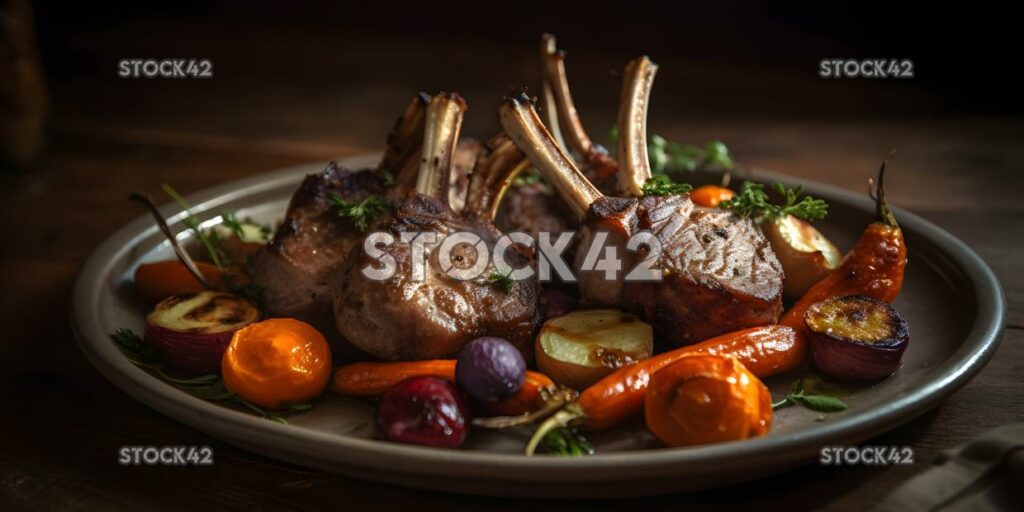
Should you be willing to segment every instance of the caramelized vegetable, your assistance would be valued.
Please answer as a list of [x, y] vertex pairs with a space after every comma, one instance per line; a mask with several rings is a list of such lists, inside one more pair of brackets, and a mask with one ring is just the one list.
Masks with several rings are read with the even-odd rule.
[[785, 215], [766, 221], [762, 225], [762, 229], [784, 269], [784, 295], [789, 298], [798, 298], [840, 264], [842, 255], [834, 244], [808, 222], [791, 215]]
[[847, 295], [865, 295], [890, 304], [896, 297], [902, 286], [907, 258], [907, 251], [902, 233], [885, 199], [884, 178], [886, 162], [880, 168], [876, 194], [877, 220], [868, 226], [855, 246], [846, 256], [840, 266], [814, 285], [784, 314], [779, 324], [802, 329], [804, 325], [804, 315], [813, 304], [829, 298]]
[[888, 304], [873, 298], [861, 296], [843, 296], [822, 301], [811, 306], [804, 315], [811, 353], [816, 366], [824, 373], [837, 379], [868, 381], [882, 379], [896, 371], [909, 341], [909, 328], [907, 322]]
[[694, 204], [704, 207], [717, 207], [723, 201], [731, 200], [736, 195], [734, 191], [726, 187], [715, 185], [705, 185], [696, 188], [690, 192], [690, 197]]
[[649, 430], [665, 444], [676, 447], [746, 439], [763, 435], [768, 431], [772, 421], [771, 395], [766, 386], [736, 359], [729, 356], [689, 355], [674, 362], [652, 376], [644, 401], [645, 422]]
[[[140, 296], [153, 303], [161, 301], [173, 295], [202, 292], [207, 289], [188, 269], [181, 261], [173, 260], [144, 264], [138, 267], [135, 274], [135, 287]], [[204, 262], [195, 262], [198, 269], [214, 289], [221, 285], [222, 273], [220, 269], [212, 264]]]
[[[337, 394], [348, 396], [376, 397], [384, 394], [400, 382], [408, 378], [427, 376], [436, 377], [455, 381], [456, 360], [427, 360], [410, 362], [386, 362], [382, 363], [370, 362], [355, 363], [339, 367], [335, 372], [329, 388]], [[554, 382], [542, 373], [527, 370], [523, 385], [519, 391], [511, 397], [492, 404], [481, 404], [489, 415], [512, 416], [528, 413], [536, 410], [544, 405], [547, 392], [555, 388]]]
[[569, 425], [578, 425], [585, 430], [597, 431], [612, 427], [639, 414], [644, 406], [644, 396], [652, 377], [665, 367], [685, 357], [697, 354], [732, 356], [739, 360], [753, 375], [763, 378], [793, 369], [804, 363], [806, 343], [794, 328], [778, 325], [771, 325], [741, 330], [716, 337], [697, 344], [666, 352], [614, 372], [583, 391], [578, 399], [550, 417], [538, 427], [526, 449], [528, 455], [533, 453], [543, 437], [553, 430]]
[[236, 331], [259, 320], [259, 309], [246, 299], [232, 294], [207, 290], [199, 292], [172, 296], [158, 303], [146, 318], [145, 339], [159, 350], [163, 359], [170, 367], [183, 372], [198, 374], [210, 374], [219, 372], [223, 355]]
[[650, 357], [653, 351], [653, 328], [632, 315], [615, 309], [577, 311], [546, 321], [536, 339], [535, 353], [538, 368], [557, 383], [574, 389], [581, 390], [620, 368]]
[[323, 335], [310, 325], [297, 320], [285, 318], [274, 318], [253, 324], [236, 332], [222, 360], [222, 369], [225, 387], [253, 404], [272, 409], [307, 401], [320, 395], [330, 379], [331, 355], [329, 346]]
[[806, 345], [794, 329], [778, 325], [772, 325], [741, 330], [716, 337], [697, 344], [666, 352], [631, 366], [621, 369], [599, 381], [582, 392], [578, 401], [584, 415], [581, 426], [587, 430], [604, 430], [635, 416], [642, 410], [644, 394], [652, 376], [665, 367], [684, 357], [695, 354], [726, 355], [735, 357], [753, 374], [762, 378], [791, 370], [802, 364], [806, 357]]

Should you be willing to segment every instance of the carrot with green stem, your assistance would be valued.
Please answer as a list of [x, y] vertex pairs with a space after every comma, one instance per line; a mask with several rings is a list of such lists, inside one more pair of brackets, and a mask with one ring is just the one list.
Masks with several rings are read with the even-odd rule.
[[889, 303], [895, 300], [902, 286], [907, 258], [907, 250], [902, 232], [886, 200], [884, 181], [886, 165], [893, 152], [889, 157], [882, 163], [875, 188], [870, 194], [876, 201], [876, 220], [865, 229], [856, 245], [844, 258], [838, 267], [814, 285], [783, 315], [780, 324], [803, 329], [805, 313], [812, 305], [823, 300], [844, 295], [863, 295]]
[[902, 285], [906, 260], [906, 249], [902, 233], [886, 201], [884, 185], [884, 177], [887, 159], [881, 166], [873, 197], [876, 201], [877, 219], [866, 228], [860, 240], [839, 266], [809, 290], [783, 317], [780, 324], [753, 328], [726, 334], [697, 344], [670, 351], [616, 371], [582, 392], [578, 399], [559, 410], [541, 424], [527, 446], [526, 453], [530, 456], [548, 432], [567, 426], [577, 426], [584, 430], [604, 430], [639, 414], [643, 409], [644, 395], [653, 374], [684, 357], [694, 354], [732, 355], [754, 375], [761, 378], [798, 368], [806, 359], [808, 350], [804, 332], [803, 315], [812, 304], [828, 298], [853, 294], [866, 295], [888, 302], [894, 300]]

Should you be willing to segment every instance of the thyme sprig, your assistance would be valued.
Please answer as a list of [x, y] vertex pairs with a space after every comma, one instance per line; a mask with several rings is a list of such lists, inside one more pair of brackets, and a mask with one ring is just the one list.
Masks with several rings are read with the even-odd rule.
[[370, 195], [359, 201], [352, 201], [346, 200], [335, 194], [331, 194], [327, 198], [335, 208], [339, 217], [347, 219], [360, 231], [365, 231], [372, 221], [387, 211], [388, 206], [385, 200], [379, 195]]

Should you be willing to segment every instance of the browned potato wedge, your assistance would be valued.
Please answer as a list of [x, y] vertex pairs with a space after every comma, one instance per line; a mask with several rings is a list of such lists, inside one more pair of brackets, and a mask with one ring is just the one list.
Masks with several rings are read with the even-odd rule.
[[839, 265], [842, 255], [837, 247], [808, 222], [791, 215], [786, 215], [762, 224], [762, 228], [784, 270], [784, 295], [789, 298], [799, 298], [811, 287]]
[[579, 390], [583, 389], [617, 369], [650, 357], [653, 350], [653, 328], [635, 316], [615, 309], [599, 309], [595, 310], [579, 310], [547, 321], [543, 326], [536, 340], [535, 353], [538, 368], [557, 383]]

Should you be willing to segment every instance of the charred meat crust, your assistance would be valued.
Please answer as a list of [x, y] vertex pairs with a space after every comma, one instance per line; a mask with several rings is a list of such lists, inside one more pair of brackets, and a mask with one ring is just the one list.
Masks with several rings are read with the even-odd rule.
[[[501, 290], [485, 280], [458, 280], [446, 275], [441, 268], [435, 247], [430, 246], [425, 280], [417, 281], [413, 278], [411, 244], [397, 241], [380, 248], [395, 261], [396, 269], [389, 279], [381, 280], [368, 279], [361, 271], [368, 266], [379, 266], [378, 262], [359, 248], [354, 248], [340, 270], [333, 295], [336, 326], [340, 333], [364, 350], [380, 358], [392, 360], [412, 360], [453, 356], [471, 339], [484, 335], [505, 337], [528, 356], [532, 348], [533, 336], [540, 324], [540, 312], [538, 307], [539, 287], [534, 279], [515, 281], [509, 291]], [[394, 217], [382, 226], [399, 240], [402, 232], [436, 232], [440, 237], [453, 232], [470, 232], [480, 237], [491, 251], [501, 234], [489, 220], [457, 215], [440, 200], [416, 193], [405, 200]], [[527, 257], [511, 249], [505, 254], [509, 264], [516, 268], [532, 263]], [[473, 250], [464, 255], [455, 250], [456, 257], [475, 258]], [[483, 276], [496, 271], [490, 261]]]

